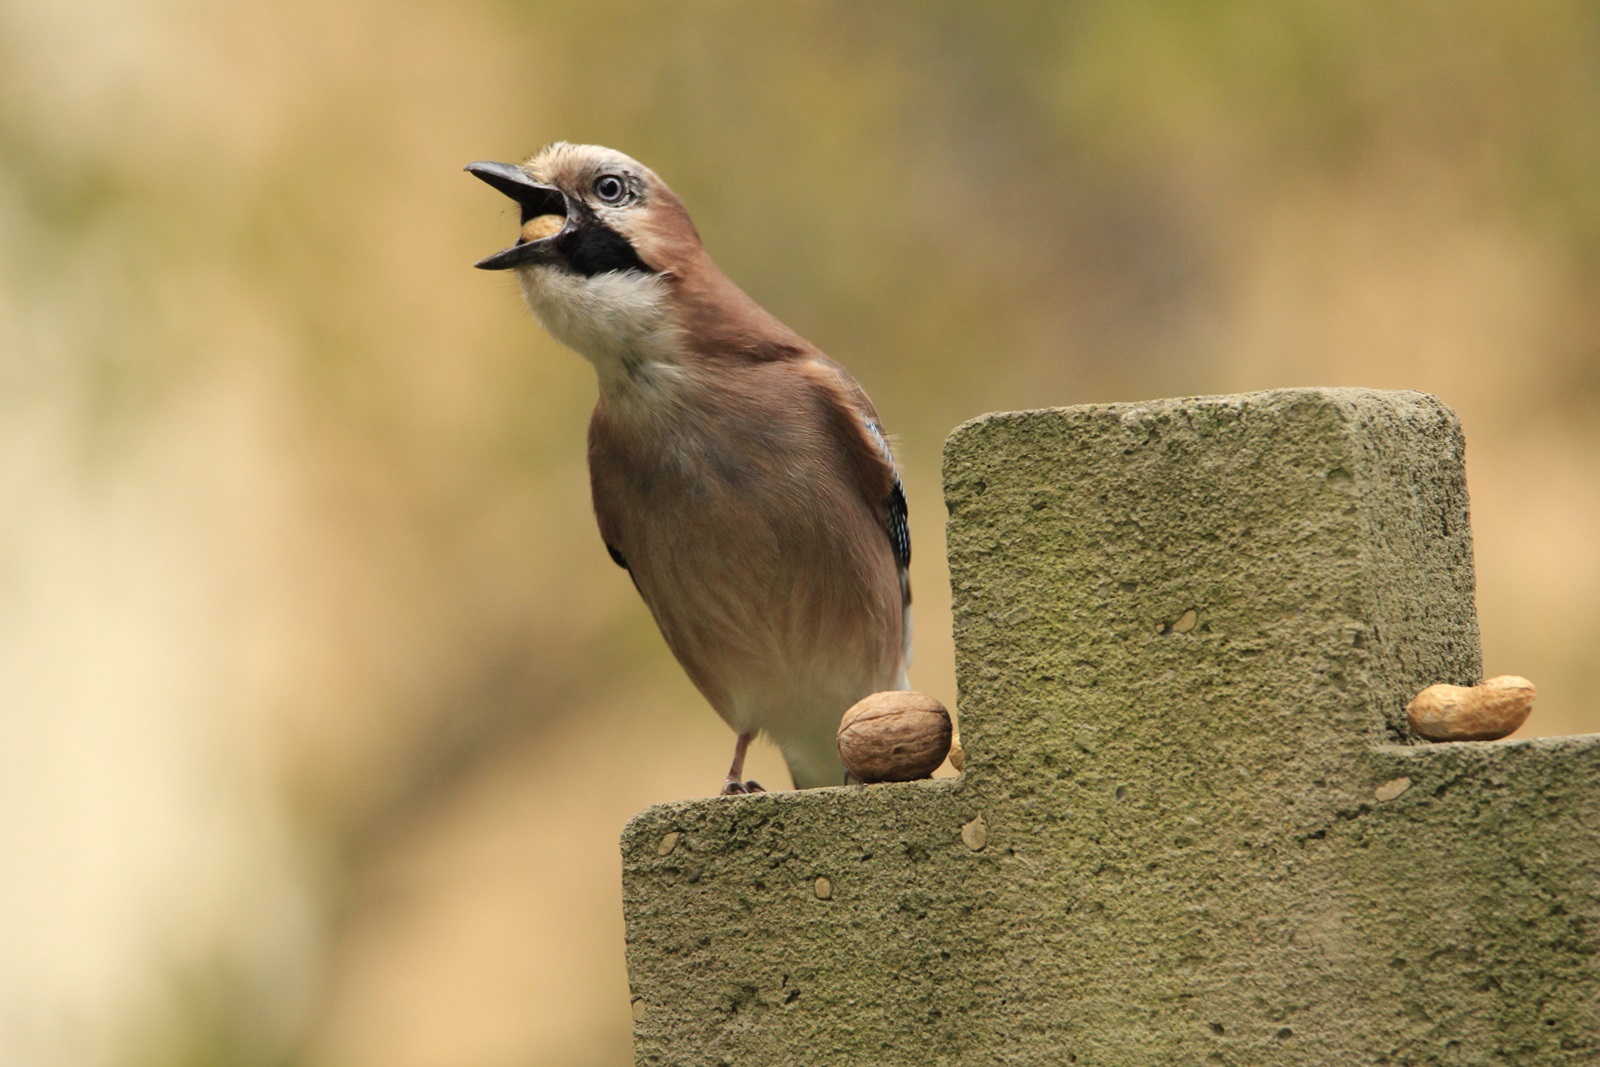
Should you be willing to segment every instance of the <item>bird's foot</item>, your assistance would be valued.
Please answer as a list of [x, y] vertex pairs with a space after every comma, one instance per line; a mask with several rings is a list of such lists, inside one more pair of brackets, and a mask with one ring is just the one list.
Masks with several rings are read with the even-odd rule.
[[723, 796], [752, 794], [765, 792], [764, 788], [758, 783], [754, 781], [740, 781], [735, 778], [729, 778], [725, 782], [721, 792]]

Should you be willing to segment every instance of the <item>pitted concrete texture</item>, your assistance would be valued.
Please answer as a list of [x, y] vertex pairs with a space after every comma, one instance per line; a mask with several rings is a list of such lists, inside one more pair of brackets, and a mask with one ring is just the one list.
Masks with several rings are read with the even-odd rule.
[[623, 834], [625, 905], [638, 1063], [686, 1065], [1109, 1064], [1597, 1064], [1600, 1047], [1600, 737], [1421, 745], [1407, 734], [1402, 707], [1425, 684], [1480, 680], [1461, 430], [1450, 411], [1424, 394], [1296, 390], [984, 416], [958, 429], [947, 444], [945, 472], [965, 773], [961, 780], [791, 792], [663, 805], [640, 814]]

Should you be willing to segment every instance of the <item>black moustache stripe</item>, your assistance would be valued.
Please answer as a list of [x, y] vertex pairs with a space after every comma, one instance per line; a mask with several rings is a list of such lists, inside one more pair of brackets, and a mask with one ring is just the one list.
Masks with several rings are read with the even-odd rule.
[[568, 264], [574, 272], [590, 277], [609, 272], [632, 271], [654, 273], [640, 258], [629, 241], [620, 234], [594, 219], [589, 219], [586, 224], [578, 227], [562, 244]]

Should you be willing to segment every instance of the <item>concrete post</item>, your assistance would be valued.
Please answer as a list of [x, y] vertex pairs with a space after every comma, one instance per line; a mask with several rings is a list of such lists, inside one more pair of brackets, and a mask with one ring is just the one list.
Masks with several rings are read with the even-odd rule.
[[1420, 746], [1407, 733], [1402, 706], [1427, 683], [1478, 681], [1479, 663], [1461, 433], [1451, 412], [1423, 394], [1300, 390], [987, 416], [959, 428], [946, 446], [946, 480], [965, 772], [960, 780], [721, 798], [649, 808], [623, 834], [625, 907], [639, 1064], [702, 1065], [1596, 1063], [1600, 1048], [1600, 737]]

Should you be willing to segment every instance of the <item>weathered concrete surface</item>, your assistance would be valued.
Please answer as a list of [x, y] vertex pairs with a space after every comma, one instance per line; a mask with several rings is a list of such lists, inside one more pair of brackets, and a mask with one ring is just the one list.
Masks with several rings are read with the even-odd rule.
[[1302, 390], [989, 416], [958, 429], [946, 448], [946, 485], [966, 775], [960, 781], [823, 790], [665, 805], [643, 812], [624, 832], [625, 902], [640, 1064], [1072, 1064], [1600, 1063], [1600, 738], [1413, 746], [1402, 705], [1424, 684], [1479, 680], [1461, 431], [1449, 411], [1422, 394]]

